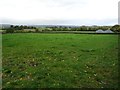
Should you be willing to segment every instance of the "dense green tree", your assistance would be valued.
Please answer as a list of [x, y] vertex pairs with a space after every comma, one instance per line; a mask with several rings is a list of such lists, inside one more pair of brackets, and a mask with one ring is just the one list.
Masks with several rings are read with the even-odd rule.
[[14, 29], [12, 28], [8, 28], [7, 30], [6, 28], [6, 33], [14, 33]]
[[120, 25], [113, 25], [115, 26], [111, 27], [111, 30], [115, 32], [120, 32]]

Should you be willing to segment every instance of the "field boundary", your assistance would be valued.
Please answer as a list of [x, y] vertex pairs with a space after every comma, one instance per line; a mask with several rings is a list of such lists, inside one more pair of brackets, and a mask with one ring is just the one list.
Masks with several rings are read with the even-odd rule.
[[24, 33], [22, 34], [27, 33], [34, 33], [47, 34], [94, 34], [98, 35], [96, 34], [100, 35], [98, 34], [105, 35], [107, 34], [112, 35], [120, 35], [120, 33], [93, 33], [89, 32], [91, 33], [87, 33], [75, 32], [60, 32], [56, 31], [58, 32], [55, 32], [51, 31], [53, 32], [49, 31], [51, 32], [46, 31], [44, 32], [20, 32], [8, 33], [0, 33], [3, 34], [11, 34]]

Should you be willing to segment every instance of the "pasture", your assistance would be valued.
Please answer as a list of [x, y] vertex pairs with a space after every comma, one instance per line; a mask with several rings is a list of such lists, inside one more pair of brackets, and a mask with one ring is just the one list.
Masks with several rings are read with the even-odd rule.
[[3, 88], [117, 88], [118, 86], [118, 35], [113, 35], [83, 34], [51, 34], [29, 33], [18, 33], [16, 34], [3, 34], [2, 37], [2, 64], [3, 80], [2, 85], [3, 83]]

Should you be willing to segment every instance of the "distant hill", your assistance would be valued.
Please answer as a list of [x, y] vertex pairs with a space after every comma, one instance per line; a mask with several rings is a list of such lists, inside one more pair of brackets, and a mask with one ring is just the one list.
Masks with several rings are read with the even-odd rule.
[[37, 27], [37, 28], [41, 27], [45, 28], [46, 27], [72, 27], [70, 28], [80, 27], [80, 26], [68, 25], [27, 25], [30, 26]]
[[0, 29], [8, 28], [12, 25], [9, 24], [0, 24]]
[[[44, 27], [42, 28], [51, 27], [61, 27], [74, 28], [80, 27], [81, 26], [69, 25], [22, 25], [25, 26], [32, 26], [38, 28]], [[8, 28], [13, 24], [0, 24], [0, 28]], [[19, 24], [18, 26], [20, 26]], [[16, 25], [15, 24], [15, 26], [16, 26]]]

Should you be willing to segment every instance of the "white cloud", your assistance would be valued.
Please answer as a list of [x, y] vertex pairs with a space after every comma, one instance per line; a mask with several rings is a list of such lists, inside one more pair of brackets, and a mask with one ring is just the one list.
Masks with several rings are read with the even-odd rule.
[[[76, 25], [83, 24], [89, 25], [92, 24], [102, 24], [106, 25], [112, 23], [110, 24], [115, 24], [117, 23], [118, 11], [118, 1], [120, 0], [0, 0], [0, 9], [1, 13], [0, 15], [0, 19], [2, 19], [2, 22], [7, 23], [12, 23], [29, 24], [50, 24], [78, 24]], [[106, 20], [110, 21], [111, 22], [107, 22]], [[104, 19], [105, 21], [106, 23], [104, 23]], [[111, 21], [112, 20], [114, 21]]]

